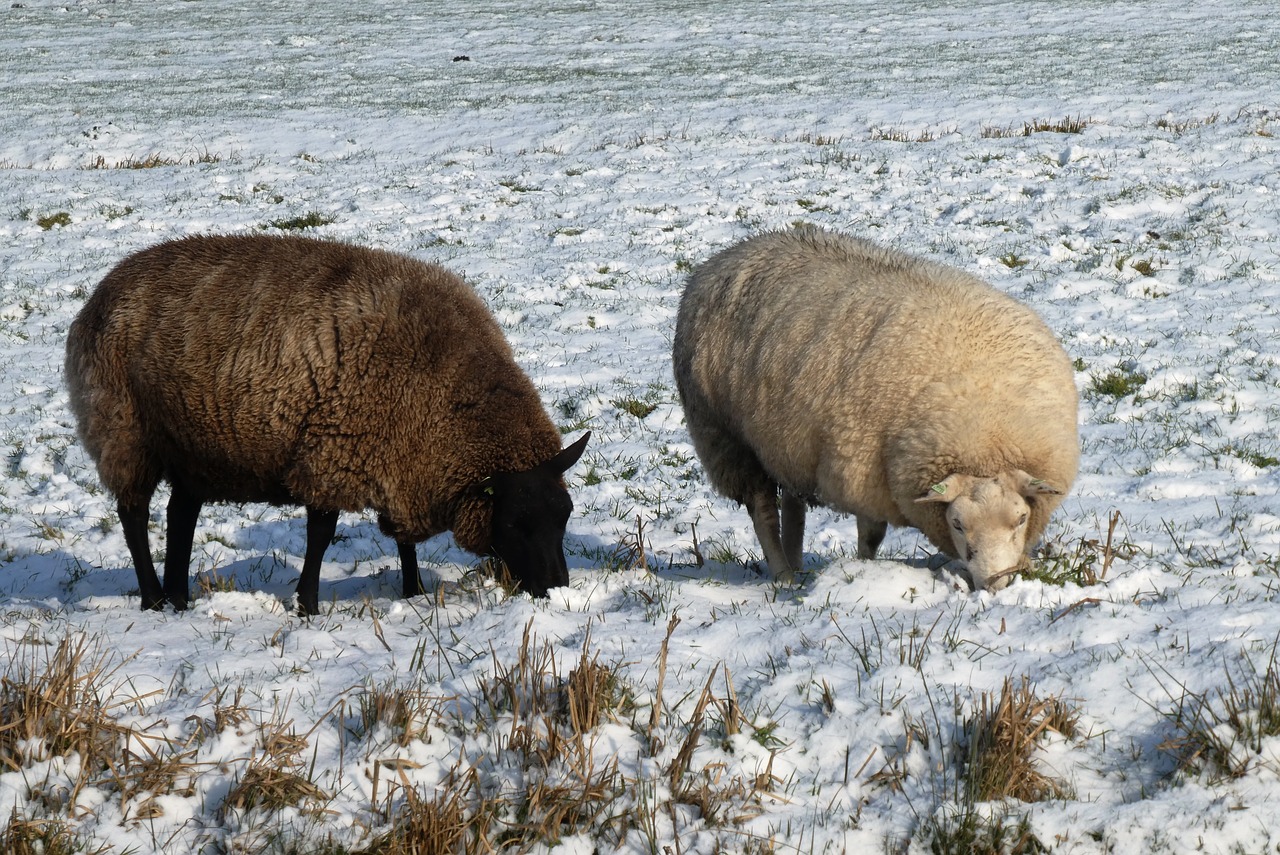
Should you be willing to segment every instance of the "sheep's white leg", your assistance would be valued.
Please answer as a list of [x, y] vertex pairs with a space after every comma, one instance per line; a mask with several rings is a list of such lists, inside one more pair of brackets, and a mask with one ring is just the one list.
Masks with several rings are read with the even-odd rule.
[[888, 525], [886, 521], [876, 520], [858, 514], [857, 519], [858, 541], [858, 558], [863, 559], [873, 559], [886, 534]]
[[791, 568], [796, 572], [803, 567], [803, 539], [806, 509], [805, 499], [785, 489], [782, 493], [781, 510], [781, 543], [784, 554]]
[[766, 561], [774, 581], [785, 584], [793, 582], [794, 572], [787, 559], [781, 542], [779, 522], [777, 488], [767, 491], [755, 491], [751, 496], [748, 503], [749, 512]]

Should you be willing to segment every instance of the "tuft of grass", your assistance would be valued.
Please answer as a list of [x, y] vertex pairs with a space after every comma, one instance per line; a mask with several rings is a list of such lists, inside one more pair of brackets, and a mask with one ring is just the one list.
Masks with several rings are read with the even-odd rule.
[[648, 570], [648, 552], [646, 548], [644, 534], [644, 526], [641, 516], [637, 514], [635, 529], [621, 537], [616, 547], [602, 562], [602, 569], [618, 572], [634, 570]]
[[1259, 451], [1231, 444], [1229, 444], [1222, 449], [1222, 453], [1235, 457], [1248, 463], [1259, 469], [1269, 468], [1280, 464], [1280, 458], [1265, 454]]
[[99, 212], [106, 220], [111, 221], [124, 218], [128, 216], [134, 212], [134, 208], [128, 205], [124, 206], [104, 205], [99, 208]]
[[1012, 798], [1028, 803], [1067, 796], [1067, 786], [1043, 774], [1035, 766], [1032, 755], [1039, 739], [1048, 731], [1053, 730], [1069, 735], [1075, 732], [1078, 715], [1054, 697], [1043, 700], [1037, 698], [1027, 678], [1023, 677], [1016, 687], [1010, 678], [1005, 679], [998, 699], [990, 693], [982, 693], [977, 713], [964, 724], [968, 744], [965, 765], [966, 788], [974, 803]]
[[1060, 120], [1038, 119], [1023, 123], [1021, 127], [1014, 126], [1010, 127], [983, 126], [980, 131], [981, 138], [992, 139], [1015, 137], [1027, 137], [1035, 133], [1048, 132], [1077, 134], [1083, 132], [1088, 125], [1088, 121], [1081, 117], [1067, 117]]
[[384, 685], [369, 685], [355, 697], [355, 720], [348, 726], [358, 738], [363, 738], [375, 732], [380, 726], [388, 729], [394, 736], [395, 743], [404, 747], [411, 742], [425, 737], [431, 725], [439, 720], [441, 700], [427, 695], [420, 690], [397, 686], [392, 680]]
[[1024, 124], [1022, 136], [1029, 136], [1034, 133], [1047, 132], [1073, 134], [1082, 133], [1088, 126], [1087, 120], [1078, 116], [1074, 118], [1068, 116], [1058, 120], [1034, 120]]
[[1118, 368], [1103, 375], [1095, 375], [1091, 380], [1089, 390], [1096, 397], [1124, 398], [1139, 391], [1148, 379], [1146, 375], [1134, 370], [1123, 368]]
[[197, 575], [196, 586], [199, 597], [206, 597], [214, 593], [222, 593], [237, 592], [239, 588], [233, 576], [219, 574], [215, 569]]
[[523, 183], [516, 178], [506, 178], [498, 181], [499, 186], [503, 187], [516, 193], [524, 193], [539, 192], [543, 189], [540, 187]]
[[202, 164], [218, 163], [224, 160], [223, 156], [206, 150], [188, 157], [173, 157], [154, 152], [138, 157], [131, 156], [121, 161], [108, 162], [101, 154], [88, 165], [88, 169], [147, 169], [176, 166], [192, 166]]
[[1003, 811], [991, 816], [981, 812], [972, 804], [950, 810], [942, 810], [926, 819], [921, 828], [921, 835], [931, 855], [1045, 855], [1051, 851], [1031, 830], [1028, 816], [1021, 816], [1012, 822], [1009, 814]]
[[942, 136], [958, 132], [954, 128], [936, 132], [926, 129], [914, 134], [901, 129], [893, 128], [877, 128], [872, 129], [870, 137], [874, 141], [886, 141], [910, 143], [927, 143], [935, 141]]
[[1054, 541], [1047, 541], [1041, 548], [1029, 567], [1022, 572], [1026, 578], [1057, 586], [1073, 583], [1083, 587], [1094, 586], [1105, 580], [1116, 558], [1127, 560], [1133, 557], [1137, 550], [1127, 539], [1116, 540], [1116, 531], [1122, 517], [1119, 511], [1111, 511], [1105, 536], [1091, 538], [1082, 535], [1069, 549]]
[[262, 758], [251, 763], [228, 793], [223, 805], [224, 811], [232, 809], [247, 811], [257, 809], [276, 811], [308, 801], [323, 803], [331, 799], [328, 794], [293, 768], [277, 765], [275, 758]]
[[468, 804], [477, 788], [474, 768], [460, 783], [452, 775], [434, 798], [425, 798], [417, 788], [406, 788], [404, 803], [394, 816], [389, 830], [375, 837], [367, 847], [353, 851], [350, 855], [424, 855], [428, 853], [466, 853], [492, 851], [486, 848], [488, 819], [494, 811], [481, 811], [474, 817], [468, 817]]
[[1180, 770], [1196, 769], [1233, 778], [1243, 777], [1256, 766], [1271, 764], [1273, 772], [1280, 772], [1274, 765], [1274, 759], [1263, 756], [1264, 742], [1280, 735], [1280, 667], [1276, 659], [1280, 642], [1280, 636], [1271, 646], [1264, 671], [1260, 672], [1251, 658], [1244, 656], [1245, 669], [1242, 675], [1224, 662], [1222, 682], [1227, 686], [1195, 694], [1180, 683], [1181, 692], [1172, 711], [1164, 713], [1176, 729], [1177, 735], [1161, 744], [1160, 748], [1177, 758]]
[[578, 663], [569, 674], [562, 688], [560, 718], [568, 724], [572, 733], [581, 737], [607, 720], [615, 720], [620, 716], [635, 710], [635, 694], [620, 676], [620, 665], [606, 666], [599, 664], [598, 653], [588, 656], [591, 639], [591, 628], [588, 623]]
[[1180, 120], [1169, 117], [1163, 117], [1156, 120], [1155, 127], [1169, 131], [1176, 135], [1180, 135], [1190, 130], [1205, 127], [1216, 123], [1221, 116], [1215, 112], [1203, 119], [1192, 119]]
[[632, 397], [614, 399], [611, 403], [620, 410], [638, 419], [642, 420], [657, 409], [657, 403]]
[[293, 731], [293, 721], [284, 721], [282, 713], [277, 712], [275, 717], [261, 729], [257, 749], [236, 782], [228, 792], [222, 805], [223, 815], [232, 810], [250, 811], [256, 809], [274, 811], [308, 802], [321, 803], [329, 801], [331, 796], [312, 782], [309, 776], [302, 774], [303, 765], [299, 755], [308, 747], [307, 735], [299, 735]]
[[273, 220], [264, 225], [258, 226], [262, 230], [273, 228], [284, 231], [295, 230], [302, 230], [320, 227], [336, 222], [337, 218], [312, 211], [300, 216]]
[[15, 807], [10, 813], [8, 825], [0, 836], [0, 851], [10, 855], [103, 855], [112, 849], [105, 845], [90, 849], [73, 834], [66, 822], [58, 819], [38, 819], [22, 816]]
[[56, 226], [60, 227], [64, 227], [71, 224], [71, 218], [68, 212], [60, 211], [52, 214], [40, 216], [36, 218], [36, 222], [39, 227], [44, 230], [50, 230]]
[[1007, 267], [1011, 269], [1017, 269], [1025, 266], [1029, 263], [1028, 259], [1019, 256], [1015, 253], [1011, 251], [1002, 256], [1000, 256], [998, 260]]
[[26, 662], [12, 653], [4, 676], [0, 678], [0, 768], [16, 771], [48, 756], [78, 753], [86, 770], [100, 771], [111, 767], [119, 755], [118, 743], [133, 731], [119, 723], [110, 715], [115, 708], [140, 701], [140, 696], [114, 702], [108, 685], [123, 665], [122, 661], [112, 664], [113, 653], [93, 650], [85, 636], [66, 636], [51, 653], [45, 647], [43, 663], [34, 652]]

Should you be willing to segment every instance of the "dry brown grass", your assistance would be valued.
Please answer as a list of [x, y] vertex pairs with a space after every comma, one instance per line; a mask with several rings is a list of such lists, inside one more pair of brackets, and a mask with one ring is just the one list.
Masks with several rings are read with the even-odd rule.
[[1037, 743], [1047, 731], [1056, 731], [1068, 737], [1074, 733], [1079, 715], [1056, 698], [1038, 699], [1026, 677], [1016, 685], [1006, 677], [999, 697], [983, 692], [976, 714], [964, 724], [968, 742], [965, 774], [968, 790], [974, 802], [1011, 798], [1029, 802], [1065, 797], [1070, 790], [1066, 785], [1040, 772], [1034, 763], [1033, 756]]
[[438, 853], [472, 853], [493, 851], [480, 843], [488, 837], [484, 813], [473, 813], [469, 816], [468, 805], [477, 790], [477, 774], [473, 768], [459, 778], [452, 773], [441, 792], [427, 799], [418, 788], [405, 787], [404, 805], [394, 815], [388, 830], [374, 837], [365, 848], [354, 851], [351, 855], [434, 855]]
[[49, 645], [27, 645], [30, 656], [23, 658], [20, 651], [13, 653], [0, 683], [0, 764], [13, 772], [46, 757], [77, 752], [85, 764], [99, 770], [110, 764], [108, 759], [117, 753], [116, 742], [131, 729], [118, 724], [112, 714], [115, 709], [142, 701], [143, 695], [115, 701], [116, 691], [107, 685], [114, 680], [119, 684], [118, 673], [124, 661], [114, 661], [114, 654], [95, 649], [86, 636], [67, 636], [50, 651]]
[[399, 686], [392, 680], [381, 686], [371, 685], [356, 694], [354, 699], [355, 711], [353, 731], [358, 738], [366, 737], [382, 727], [391, 732], [395, 744], [404, 746], [425, 736], [432, 725], [440, 722], [443, 707], [450, 699], [430, 695], [421, 689]]
[[0, 851], [8, 855], [103, 855], [111, 849], [107, 846], [90, 847], [78, 838], [64, 821], [56, 819], [38, 819], [22, 816], [15, 807], [9, 817], [8, 825], [0, 835]]

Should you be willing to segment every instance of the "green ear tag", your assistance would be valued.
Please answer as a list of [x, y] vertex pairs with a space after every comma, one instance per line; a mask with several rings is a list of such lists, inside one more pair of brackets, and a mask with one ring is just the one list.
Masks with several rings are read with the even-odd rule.
[[1031, 486], [1039, 486], [1044, 484], [1046, 482], [1042, 479], [1036, 478], [1032, 478], [1029, 482]]
[[947, 490], [947, 486], [943, 483], [940, 482], [934, 485], [929, 489], [940, 495], [944, 494]]
[[490, 496], [494, 495], [494, 490], [492, 486], [486, 485], [483, 489], [484, 493]]

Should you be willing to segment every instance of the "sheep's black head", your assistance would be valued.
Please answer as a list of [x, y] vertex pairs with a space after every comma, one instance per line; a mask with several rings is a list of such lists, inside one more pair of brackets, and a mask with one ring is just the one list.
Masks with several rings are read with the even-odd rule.
[[563, 550], [563, 537], [573, 506], [562, 476], [581, 457], [590, 436], [589, 432], [548, 460], [528, 471], [513, 473], [498, 473], [487, 479], [481, 487], [492, 501], [492, 523], [489, 553], [503, 563], [520, 589], [536, 597], [545, 597], [550, 589], [568, 584], [568, 572]]

